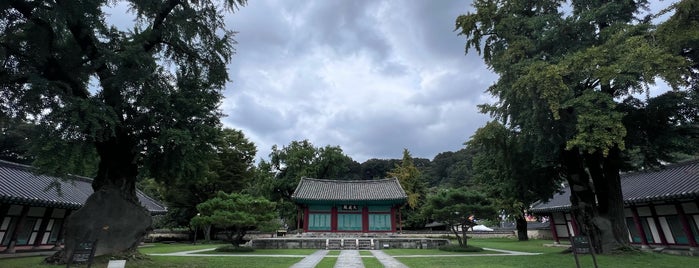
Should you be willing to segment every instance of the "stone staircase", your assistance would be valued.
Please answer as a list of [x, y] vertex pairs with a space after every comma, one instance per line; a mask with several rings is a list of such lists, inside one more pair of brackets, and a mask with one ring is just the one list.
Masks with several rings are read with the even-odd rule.
[[373, 239], [346, 238], [330, 238], [326, 240], [326, 249], [331, 250], [370, 250], [374, 248], [372, 246], [374, 243]]

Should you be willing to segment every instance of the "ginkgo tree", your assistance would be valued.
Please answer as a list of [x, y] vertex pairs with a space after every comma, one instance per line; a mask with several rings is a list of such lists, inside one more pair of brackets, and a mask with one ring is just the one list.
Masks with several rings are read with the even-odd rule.
[[[127, 254], [134, 251], [151, 225], [151, 215], [139, 204], [135, 187], [137, 178], [145, 172], [160, 182], [181, 178], [197, 179], [204, 169], [220, 130], [222, 92], [228, 80], [227, 66], [234, 53], [234, 32], [225, 25], [223, 15], [236, 10], [245, 0], [208, 1], [148, 0], [114, 1], [110, 0], [54, 1], [13, 0], [0, 2], [0, 115], [40, 126], [42, 147], [35, 161], [48, 171], [62, 171], [61, 167], [84, 158], [79, 155], [61, 158], [67, 144], [97, 154], [99, 161], [92, 185], [94, 192], [80, 209], [70, 215], [65, 222], [65, 251], [61, 259], [64, 263], [78, 242], [99, 240], [95, 254]], [[124, 25], [118, 25], [111, 17], [121, 16], [134, 19]], [[120, 14], [115, 5], [127, 6], [129, 14]]]
[[550, 165], [559, 167], [562, 175], [571, 189], [573, 212], [583, 234], [588, 235], [595, 251], [607, 253], [617, 248], [629, 246], [629, 241], [623, 207], [620, 176], [628, 146], [626, 137], [630, 129], [623, 123], [627, 112], [619, 101], [647, 91], [660, 78], [676, 90], [683, 90], [689, 83], [691, 62], [685, 56], [674, 53], [657, 38], [652, 16], [638, 17], [648, 6], [648, 1], [577, 1], [552, 0], [524, 1], [477, 0], [473, 2], [474, 11], [456, 18], [456, 31], [466, 37], [466, 52], [474, 50], [480, 54], [489, 68], [499, 75], [498, 81], [486, 90], [498, 99], [495, 103], [481, 106], [483, 112], [489, 113], [502, 123], [512, 129], [533, 137], [530, 141], [558, 157]]

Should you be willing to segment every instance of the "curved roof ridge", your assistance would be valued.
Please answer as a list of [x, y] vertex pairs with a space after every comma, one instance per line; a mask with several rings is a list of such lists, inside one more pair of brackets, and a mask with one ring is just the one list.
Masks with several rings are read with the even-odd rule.
[[336, 180], [305, 178], [305, 177], [300, 180], [296, 189], [292, 195], [292, 199], [300, 203], [329, 201], [330, 202], [363, 202], [376, 201], [394, 203], [402, 203], [407, 199], [407, 195], [400, 184], [397, 178], [389, 178], [374, 180]]
[[309, 180], [325, 182], [347, 183], [357, 183], [376, 182], [380, 182], [397, 180], [398, 179], [394, 177], [392, 178], [375, 179], [357, 180], [353, 180], [333, 179], [319, 179], [306, 177], [302, 177], [302, 180]]

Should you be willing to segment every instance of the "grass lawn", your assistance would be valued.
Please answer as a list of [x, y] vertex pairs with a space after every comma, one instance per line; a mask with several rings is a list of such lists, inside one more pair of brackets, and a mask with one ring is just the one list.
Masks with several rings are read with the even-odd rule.
[[199, 252], [196, 254], [202, 254], [223, 255], [281, 255], [309, 255], [317, 251], [317, 249], [257, 249], [251, 252], [225, 252], [209, 251]]
[[[390, 249], [384, 251], [409, 267], [496, 267], [575, 267], [575, 260], [572, 254], [562, 254], [563, 248], [544, 247], [543, 244], [549, 244], [553, 241], [533, 240], [524, 242], [508, 239], [470, 239], [469, 244], [474, 246], [528, 252], [542, 253], [541, 255], [531, 256], [489, 256], [481, 257], [473, 256], [457, 257], [448, 255], [459, 254], [471, 254], [465, 253], [442, 252], [437, 250], [403, 249]], [[219, 256], [213, 255], [206, 257], [150, 256], [145, 260], [128, 260], [126, 267], [146, 267], [150, 268], [173, 267], [288, 267], [301, 260], [301, 257], [249, 257]], [[629, 267], [670, 268], [693, 267], [699, 262], [699, 258], [651, 253], [634, 252], [617, 255], [597, 256], [598, 267]], [[206, 244], [202, 245], [180, 244], [156, 244], [152, 246], [141, 248], [141, 253], [167, 253], [216, 247], [222, 245]], [[23, 258], [0, 259], [0, 267], [6, 268], [23, 267], [65, 267], [40, 264], [44, 257], [25, 257]], [[315, 251], [306, 249], [275, 249], [273, 250], [256, 250], [253, 254], [296, 255], [308, 255]], [[360, 251], [365, 268], [382, 267], [376, 258], [372, 257], [369, 251]], [[321, 261], [317, 267], [324, 268], [334, 267], [339, 251], [333, 250]], [[581, 267], [592, 267], [592, 260], [590, 255], [580, 255]], [[94, 267], [106, 267], [108, 260], [104, 258], [97, 258]], [[442, 256], [434, 257], [410, 257], [406, 255], [425, 255], [438, 253]]]
[[[556, 247], [544, 247], [543, 244], [551, 244], [553, 241], [543, 240], [533, 240], [522, 242], [512, 239], [469, 239], [469, 245], [481, 247], [527, 252], [540, 253], [544, 254], [532, 256], [499, 256], [477, 257], [450, 257], [446, 256], [438, 258], [418, 258], [402, 257], [398, 255], [393, 255], [390, 250], [386, 252], [409, 267], [467, 267], [471, 268], [490, 267], [498, 268], [513, 267], [576, 267], [574, 255], [570, 254], [561, 254], [564, 248]], [[598, 267], [636, 267], [669, 268], [694, 267], [699, 260], [697, 257], [676, 256], [663, 254], [639, 252], [605, 256], [597, 256]], [[581, 267], [593, 267], [592, 257], [588, 255], [579, 255]]]
[[416, 255], [458, 255], [479, 254], [500, 254], [500, 252], [485, 250], [478, 252], [455, 252], [443, 251], [436, 249], [387, 249], [383, 251], [387, 254], [393, 256]]
[[185, 243], [174, 243], [170, 244], [156, 243], [149, 243], [139, 248], [139, 251], [144, 254], [165, 253], [171, 253], [183, 251], [197, 250], [199, 249], [216, 248], [227, 245], [229, 244], [196, 244], [196, 245]]

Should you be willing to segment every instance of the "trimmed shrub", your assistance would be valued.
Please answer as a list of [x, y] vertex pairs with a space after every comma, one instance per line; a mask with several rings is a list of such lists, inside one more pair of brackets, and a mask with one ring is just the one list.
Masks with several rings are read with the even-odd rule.
[[479, 247], [470, 246], [464, 247], [462, 247], [458, 245], [446, 245], [448, 246], [443, 246], [439, 247], [439, 250], [453, 252], [479, 252], [483, 251], [483, 249]]
[[226, 246], [220, 247], [215, 250], [215, 251], [220, 252], [253, 252], [254, 250], [253, 248], [247, 247], [242, 247], [230, 245], [228, 245]]

